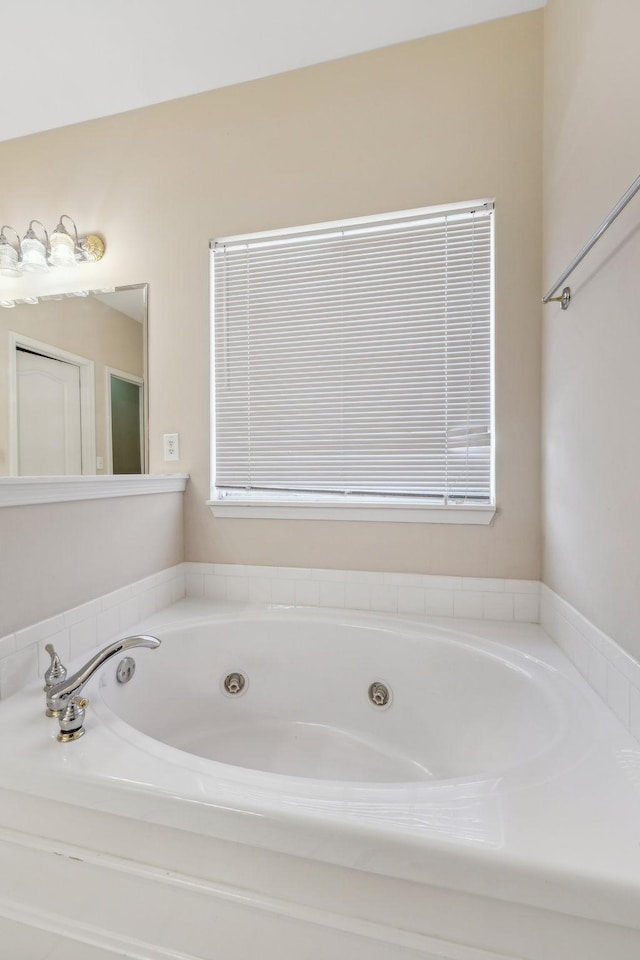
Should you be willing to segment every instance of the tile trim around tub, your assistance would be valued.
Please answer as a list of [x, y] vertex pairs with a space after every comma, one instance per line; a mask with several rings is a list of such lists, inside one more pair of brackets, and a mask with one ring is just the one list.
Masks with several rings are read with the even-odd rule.
[[549, 636], [556, 642], [594, 690], [634, 737], [640, 741], [640, 663], [620, 646], [547, 586], [543, 584], [541, 588], [541, 608], [540, 623]]
[[240, 602], [268, 603], [340, 608], [380, 612], [538, 623], [565, 653], [595, 691], [636, 739], [640, 740], [640, 663], [553, 591], [539, 581], [336, 570], [185, 562], [0, 638], [0, 699], [6, 698], [43, 675], [50, 659], [43, 648], [51, 641], [65, 661], [71, 660], [127, 630], [132, 625], [186, 596]]
[[187, 562], [170, 568], [15, 632], [0, 639], [0, 700], [8, 697], [43, 675], [50, 660], [43, 647], [52, 642], [65, 663], [100, 645], [106, 643], [133, 625], [185, 596], [245, 602], [331, 607], [392, 613], [538, 623], [539, 617], [539, 581], [479, 578], [301, 568], [268, 567]]
[[379, 612], [538, 623], [539, 619], [539, 581], [355, 571], [188, 562], [184, 564], [187, 596], [239, 602], [270, 603], [341, 608]]
[[99, 644], [106, 643], [134, 624], [182, 598], [185, 594], [185, 578], [183, 564], [179, 564], [22, 629], [0, 639], [0, 699], [4, 699], [43, 675], [50, 661], [44, 647], [52, 642], [64, 663], [72, 660]]

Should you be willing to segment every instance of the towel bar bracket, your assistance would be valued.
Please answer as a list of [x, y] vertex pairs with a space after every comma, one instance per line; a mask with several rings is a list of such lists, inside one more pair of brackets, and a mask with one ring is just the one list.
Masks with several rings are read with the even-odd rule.
[[569, 286], [565, 286], [562, 291], [561, 296], [551, 297], [543, 302], [560, 302], [562, 310], [567, 310], [570, 304], [571, 300], [571, 289]]

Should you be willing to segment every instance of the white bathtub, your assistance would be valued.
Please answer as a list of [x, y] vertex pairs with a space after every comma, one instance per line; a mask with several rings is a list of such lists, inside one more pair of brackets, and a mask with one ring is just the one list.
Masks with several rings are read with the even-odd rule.
[[[87, 734], [74, 744], [57, 744], [55, 722], [44, 717], [41, 683], [0, 704], [0, 723], [11, 735], [0, 738], [0, 918], [99, 948], [110, 955], [178, 960], [261, 957], [276, 960], [522, 960], [636, 960], [640, 953], [640, 850], [640, 750], [537, 625], [472, 623], [465, 626], [343, 612], [241, 607], [186, 599], [138, 626], [163, 640], [159, 650], [131, 650], [138, 667], [130, 683], [117, 684], [115, 660], [88, 687]], [[373, 706], [367, 691], [378, 680], [392, 692], [390, 706]], [[224, 678], [240, 672], [248, 681], [240, 696], [224, 692]]]
[[[142, 650], [136, 657], [137, 671], [132, 683], [117, 683], [115, 661], [101, 672], [99, 716], [123, 737], [182, 766], [194, 766], [194, 758], [207, 758], [209, 768], [231, 778], [233, 766], [260, 772], [259, 784], [268, 785], [264, 773], [274, 775], [274, 790], [282, 790], [282, 775], [294, 791], [293, 777], [358, 784], [360, 800], [366, 795], [366, 784], [429, 784], [442, 781], [464, 783], [507, 778], [520, 784], [586, 749], [584, 703], [562, 676], [533, 658], [447, 630], [399, 621], [369, 621], [359, 616], [264, 611], [158, 632], [163, 645], [151, 655]], [[383, 683], [390, 697], [386, 704], [374, 705], [368, 693], [374, 683]], [[244, 686], [238, 695], [225, 691], [224, 678], [238, 674]], [[174, 749], [170, 752], [136, 735], [134, 731]]]

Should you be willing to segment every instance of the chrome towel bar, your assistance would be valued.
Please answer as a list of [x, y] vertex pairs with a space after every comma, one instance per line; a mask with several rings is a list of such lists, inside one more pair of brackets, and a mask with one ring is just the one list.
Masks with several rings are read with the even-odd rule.
[[603, 221], [590, 239], [579, 252], [546, 295], [542, 299], [542, 303], [555, 302], [560, 302], [563, 310], [567, 309], [571, 300], [571, 289], [567, 286], [563, 288], [561, 296], [557, 297], [552, 296], [565, 282], [571, 274], [634, 196], [640, 189], [640, 175], [630, 187]]

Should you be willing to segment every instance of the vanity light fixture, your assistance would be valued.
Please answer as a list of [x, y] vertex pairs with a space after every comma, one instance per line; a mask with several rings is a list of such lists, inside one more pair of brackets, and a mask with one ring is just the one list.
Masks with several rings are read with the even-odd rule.
[[[15, 229], [7, 225], [0, 227], [0, 276], [11, 277], [18, 277], [25, 273], [45, 273], [51, 268], [68, 268], [84, 262], [97, 262], [104, 256], [105, 248], [104, 240], [100, 236], [93, 234], [79, 236], [76, 224], [70, 216], [63, 214], [50, 237], [41, 221], [32, 220], [22, 240]], [[5, 230], [15, 234], [15, 242], [8, 238]], [[72, 226], [72, 232], [65, 224], [65, 220]], [[41, 228], [36, 234], [35, 226]]]
[[[21, 257], [22, 257], [19, 234], [11, 227], [4, 224], [0, 230], [0, 276], [15, 277], [21, 275]], [[6, 229], [15, 234], [17, 242], [15, 245], [8, 239], [5, 233]]]

